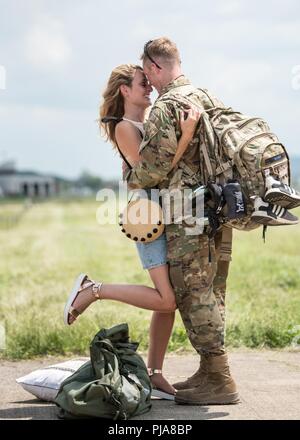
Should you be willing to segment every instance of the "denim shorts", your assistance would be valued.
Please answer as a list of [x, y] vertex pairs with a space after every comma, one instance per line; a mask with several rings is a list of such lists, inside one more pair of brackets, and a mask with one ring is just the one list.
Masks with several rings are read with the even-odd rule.
[[136, 243], [136, 245], [142, 265], [144, 269], [151, 269], [163, 265], [167, 264], [167, 249], [166, 234], [164, 233], [155, 240], [149, 243]]

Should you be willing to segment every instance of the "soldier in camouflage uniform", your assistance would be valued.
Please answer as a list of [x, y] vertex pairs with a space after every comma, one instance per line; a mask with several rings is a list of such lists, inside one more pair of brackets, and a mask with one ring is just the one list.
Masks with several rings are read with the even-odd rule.
[[[170, 278], [174, 288], [178, 307], [190, 341], [201, 357], [200, 367], [196, 373], [185, 381], [174, 385], [177, 390], [175, 401], [183, 404], [238, 403], [238, 396], [235, 384], [230, 374], [227, 357], [224, 346], [224, 309], [226, 282], [231, 252], [232, 232], [229, 228], [222, 228], [213, 239], [209, 237], [209, 226], [201, 234], [193, 233], [194, 226], [184, 221], [178, 223], [174, 217], [171, 223], [166, 225], [166, 229]], [[145, 127], [145, 135], [140, 148], [141, 162], [127, 174], [126, 178], [131, 188], [135, 188], [184, 189], [203, 182], [203, 165], [200, 160], [199, 149], [199, 134], [197, 130], [187, 150], [176, 167], [172, 170], [172, 160], [175, 154], [180, 133], [180, 113], [188, 108], [187, 100], [196, 106], [206, 109], [213, 105], [205, 95], [191, 85], [188, 79], [181, 73], [179, 53], [175, 44], [166, 38], [160, 38], [146, 43], [142, 57], [144, 70], [150, 82], [159, 91], [159, 96], [154, 104]], [[215, 99], [214, 106], [219, 102]]]

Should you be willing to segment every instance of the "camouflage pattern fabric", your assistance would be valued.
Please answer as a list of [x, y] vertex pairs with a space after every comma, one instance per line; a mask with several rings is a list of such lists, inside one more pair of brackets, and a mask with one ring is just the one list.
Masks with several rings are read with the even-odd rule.
[[220, 231], [217, 232], [214, 238], [215, 240], [215, 244], [217, 263], [217, 271], [215, 277], [213, 281], [213, 290], [218, 306], [220, 314], [225, 326], [225, 310], [226, 288], [228, 275], [232, 252], [232, 246], [233, 232], [232, 228], [222, 227]]
[[[166, 229], [170, 278], [175, 291], [176, 299], [190, 342], [199, 354], [224, 354], [224, 309], [226, 281], [231, 250], [231, 241], [228, 252], [221, 249], [224, 242], [221, 238], [210, 239], [206, 233], [200, 235], [187, 233], [191, 227], [183, 222], [178, 224], [174, 223], [167, 224]], [[202, 169], [204, 164], [200, 162], [199, 147], [199, 132], [196, 131], [188, 149], [176, 167], [172, 170], [171, 164], [177, 148], [177, 142], [181, 135], [180, 126], [180, 111], [186, 109], [188, 104], [186, 98], [199, 106], [206, 108], [218, 105], [218, 101], [212, 102], [200, 90], [193, 88], [185, 77], [181, 76], [166, 87], [154, 104], [148, 120], [145, 126], [145, 136], [140, 148], [141, 161], [134, 169], [130, 170], [126, 177], [130, 186], [134, 188], [149, 188], [153, 187], [173, 189], [174, 188], [183, 189], [199, 183], [203, 180]], [[223, 263], [218, 265], [218, 261]]]
[[[254, 210], [254, 200], [258, 196], [263, 198], [266, 190], [265, 183], [265, 170], [282, 182], [289, 184], [290, 180], [290, 168], [288, 155], [284, 146], [275, 134], [271, 132], [267, 123], [259, 117], [251, 117], [224, 106], [207, 109], [203, 116], [199, 135], [200, 141], [200, 148], [205, 164], [205, 168], [203, 172], [204, 181], [211, 180], [217, 183], [224, 184], [230, 179], [236, 179], [240, 184], [245, 198], [247, 215], [242, 218], [230, 220], [226, 218], [226, 212], [222, 213], [227, 226], [242, 230], [251, 230], [260, 226], [251, 216]], [[207, 91], [202, 91], [210, 97]]]
[[206, 234], [198, 235], [186, 235], [184, 225], [174, 225], [166, 226], [168, 249], [168, 258], [170, 270], [170, 278], [175, 292], [176, 302], [188, 335], [190, 342], [199, 354], [210, 355], [219, 355], [225, 353], [224, 343], [225, 325], [225, 302], [226, 284], [231, 257], [232, 229], [223, 227], [211, 240]]
[[[290, 180], [290, 168], [288, 155], [284, 146], [275, 134], [270, 132], [268, 124], [262, 119], [258, 117], [250, 117], [227, 107], [204, 89], [196, 89], [182, 76], [164, 89], [161, 95], [155, 103], [146, 126], [146, 135], [141, 146], [141, 152], [145, 149], [144, 157], [152, 165], [147, 167], [143, 165], [131, 177], [131, 183], [139, 186], [139, 181], [144, 180], [145, 174], [149, 172], [147, 185], [153, 179], [163, 187], [165, 178], [167, 188], [179, 187], [178, 182], [184, 187], [197, 183], [206, 184], [209, 180], [222, 184], [233, 178], [240, 182], [245, 199], [247, 212], [245, 217], [231, 220], [226, 218], [226, 208], [222, 213], [223, 219], [228, 226], [242, 230], [251, 230], [262, 226], [250, 217], [254, 209], [254, 198], [258, 196], [263, 197], [266, 192], [264, 170], [268, 169], [271, 174], [282, 182], [289, 184]], [[169, 147], [175, 143], [180, 135], [179, 117], [178, 112], [192, 104], [203, 110], [201, 121], [187, 151], [173, 173], [170, 169], [170, 158], [174, 153], [174, 149]], [[200, 162], [196, 160], [197, 151], [200, 156]], [[161, 151], [156, 151], [158, 144]]]
[[203, 180], [203, 176], [202, 169], [203, 163], [200, 164], [199, 151], [199, 129], [195, 131], [194, 136], [188, 148], [176, 167], [172, 170], [172, 160], [176, 152], [178, 140], [181, 136], [180, 121], [180, 111], [184, 111], [192, 103], [201, 108], [207, 109], [220, 104], [216, 99], [212, 104], [205, 94], [191, 85], [188, 79], [182, 75], [163, 89], [160, 95], [154, 104], [150, 113], [149, 118], [145, 124], [145, 134], [140, 147], [140, 151], [141, 161], [133, 170], [129, 170], [125, 177], [131, 188], [149, 188], [158, 186], [159, 189], [166, 188], [186, 188], [197, 184]]

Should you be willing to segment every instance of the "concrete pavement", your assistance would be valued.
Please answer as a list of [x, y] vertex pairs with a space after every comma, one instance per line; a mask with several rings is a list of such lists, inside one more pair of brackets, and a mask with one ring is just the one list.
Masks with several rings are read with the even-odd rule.
[[[179, 405], [169, 401], [153, 399], [153, 406], [150, 412], [131, 420], [206, 420], [210, 419], [219, 420], [264, 420], [269, 419], [276, 420], [285, 419], [300, 420], [300, 351], [295, 351], [243, 350], [229, 352], [232, 375], [237, 383], [241, 399], [241, 403], [237, 405], [217, 406], [187, 406]], [[57, 409], [55, 405], [37, 400], [16, 383], [15, 379], [43, 366], [66, 360], [65, 358], [45, 358], [40, 360], [22, 361], [17, 362], [7, 361], [0, 361], [0, 419], [46, 420], [57, 419]], [[165, 375], [172, 383], [192, 374], [198, 367], [199, 357], [191, 354], [181, 355], [167, 355], [164, 368]]]

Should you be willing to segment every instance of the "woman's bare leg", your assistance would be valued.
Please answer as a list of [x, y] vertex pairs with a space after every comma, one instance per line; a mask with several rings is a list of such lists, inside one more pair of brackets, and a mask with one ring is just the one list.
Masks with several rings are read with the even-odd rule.
[[[165, 289], [164, 283], [157, 282], [158, 289], [145, 286], [118, 284], [109, 284], [103, 283], [100, 289], [99, 295], [101, 300], [105, 299], [118, 301], [124, 303], [135, 306], [139, 308], [167, 313], [175, 310], [176, 306], [175, 297], [171, 286]], [[97, 300], [94, 295], [90, 286], [80, 292], [71, 306], [81, 313], [93, 302]], [[71, 315], [69, 321], [70, 324], [75, 320]]]
[[[172, 330], [175, 317], [175, 312], [164, 313], [153, 311], [150, 327], [150, 336], [148, 356], [148, 362], [147, 364], [149, 368], [162, 370], [165, 355]], [[149, 270], [150, 276], [155, 287], [158, 291], [165, 292], [167, 296], [171, 295], [174, 296], [174, 292], [170, 283], [167, 264]], [[163, 374], [156, 373], [151, 377], [151, 381], [154, 386], [168, 393], [174, 394], [175, 390], [163, 376]]]
[[175, 297], [172, 288], [166, 290], [164, 284], [160, 283], [153, 288], [145, 286], [114, 284], [103, 284], [101, 288], [100, 295], [101, 299], [115, 300], [144, 309], [163, 312], [168, 312], [176, 309]]
[[[155, 287], [155, 289], [145, 286], [114, 284], [102, 284], [99, 293], [101, 299], [108, 299], [117, 301], [154, 311], [151, 322], [150, 329], [150, 337], [148, 361], [149, 368], [156, 369], [162, 369], [163, 362], [174, 321], [176, 306], [175, 296], [169, 279], [168, 268], [167, 264], [149, 270], [150, 276]], [[97, 300], [92, 291], [92, 287], [86, 287], [83, 291], [78, 294], [72, 306], [81, 313], [92, 303]], [[151, 378], [152, 384], [157, 387], [168, 393], [174, 393], [174, 389], [166, 380], [162, 374], [155, 373]], [[73, 315], [69, 317], [70, 325], [74, 320]]]

